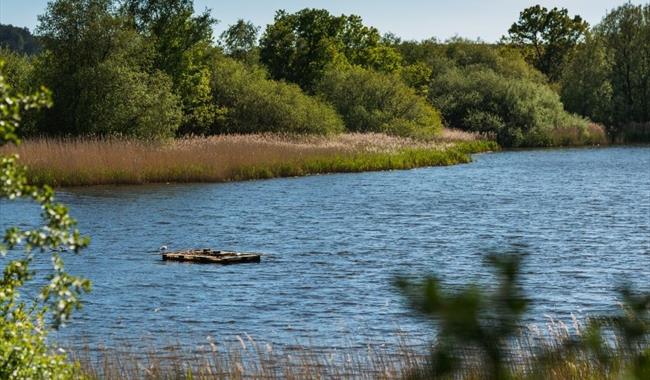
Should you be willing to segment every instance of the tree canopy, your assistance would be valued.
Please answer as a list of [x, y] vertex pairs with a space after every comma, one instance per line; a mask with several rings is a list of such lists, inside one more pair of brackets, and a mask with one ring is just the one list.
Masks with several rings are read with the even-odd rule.
[[260, 52], [261, 60], [267, 67], [273, 78], [286, 80], [299, 84], [302, 88], [310, 90], [315, 83], [320, 79], [328, 65], [340, 63], [349, 63], [387, 72], [395, 71], [401, 65], [401, 57], [395, 50], [381, 43], [381, 37], [377, 29], [363, 25], [362, 19], [355, 15], [334, 16], [324, 9], [305, 9], [292, 14], [282, 10], [277, 12], [273, 23], [267, 27], [260, 41]]
[[524, 9], [520, 14], [519, 20], [510, 27], [506, 40], [517, 45], [528, 47], [530, 52], [529, 58], [531, 63], [553, 81], [558, 80], [561, 75], [562, 69], [572, 50], [588, 29], [589, 25], [579, 16], [570, 17], [567, 9], [557, 7], [550, 9], [538, 5]]
[[[559, 123], [565, 123], [580, 137], [586, 121], [568, 117], [565, 109], [609, 126], [613, 134], [625, 125], [648, 123], [648, 55], [648, 6], [625, 5], [614, 10], [597, 26], [590, 30], [580, 16], [570, 16], [567, 9], [535, 6], [524, 9], [502, 42], [493, 44], [456, 37], [443, 42], [432, 38], [420, 41], [403, 40], [389, 33], [382, 37], [376, 28], [364, 24], [358, 15], [334, 15], [323, 9], [305, 8], [295, 13], [279, 10], [258, 41], [259, 28], [242, 18], [225, 30], [216, 45], [212, 33], [216, 21], [208, 10], [195, 10], [193, 0], [50, 0], [36, 32], [44, 51], [31, 58], [0, 48], [0, 55], [8, 62], [7, 81], [26, 93], [43, 83], [53, 90], [54, 107], [24, 121], [24, 134], [73, 135], [115, 135], [160, 138], [191, 134], [203, 135], [228, 131], [254, 131], [243, 125], [243, 107], [262, 104], [274, 113], [293, 107], [323, 111], [322, 100], [331, 103], [351, 130], [399, 130], [385, 123], [401, 121], [403, 108], [389, 107], [380, 111], [374, 104], [387, 103], [377, 94], [396, 95], [386, 89], [394, 85], [399, 97], [428, 102], [431, 107], [454, 107], [441, 110], [447, 127], [493, 132], [497, 130], [503, 144], [550, 143]], [[252, 123], [263, 130], [319, 131], [312, 118], [293, 116], [277, 119], [265, 126], [256, 109], [250, 109]], [[524, 119], [512, 94], [518, 92], [539, 117]], [[234, 101], [224, 83], [234, 84], [246, 101]], [[454, 88], [440, 91], [453, 83], [473, 93], [472, 100]], [[493, 93], [467, 83], [466, 77], [492, 87]], [[548, 135], [530, 140], [523, 137], [533, 130]], [[235, 59], [252, 68], [244, 69], [223, 56]], [[297, 84], [302, 91], [278, 82]], [[551, 128], [532, 128], [533, 125], [555, 125]], [[230, 118], [228, 123], [223, 123], [226, 108]], [[552, 93], [560, 93], [564, 107]], [[322, 98], [307, 101], [302, 95]], [[273, 94], [273, 90], [286, 95], [286, 99]], [[241, 78], [248, 78], [251, 82], [244, 86]], [[347, 93], [334, 94], [334, 88]]]
[[228, 27], [220, 36], [220, 42], [224, 48], [226, 53], [233, 58], [251, 63], [254, 63], [257, 59], [252, 52], [257, 48], [258, 40], [258, 35], [260, 28], [252, 23], [243, 19], [239, 19], [236, 23]]
[[171, 137], [181, 121], [178, 97], [173, 93], [170, 77], [151, 64], [155, 56], [150, 43], [138, 33], [117, 11], [111, 0], [57, 0], [49, 3], [46, 13], [39, 17], [39, 32], [46, 52], [36, 61], [36, 70], [41, 81], [54, 92], [54, 107], [45, 112], [40, 122], [40, 133], [59, 134], [129, 135], [148, 138]]
[[22, 28], [11, 25], [0, 24], [0, 47], [7, 48], [16, 53], [20, 53], [30, 55], [38, 54], [41, 50], [40, 44], [27, 28]]
[[440, 113], [428, 103], [425, 98], [418, 96], [413, 88], [408, 87], [397, 74], [384, 74], [355, 65], [347, 68], [329, 67], [316, 85], [316, 90], [319, 95], [334, 105], [343, 118], [349, 131], [358, 132], [376, 132], [425, 139], [434, 137], [442, 127]]
[[214, 56], [212, 28], [217, 21], [211, 17], [209, 9], [195, 15], [193, 0], [125, 0], [121, 9], [134, 24], [135, 28], [153, 48], [153, 67], [166, 73], [172, 81], [174, 94], [179, 97], [184, 115], [180, 129], [181, 133], [204, 133], [213, 121], [214, 115], [210, 106], [209, 71], [209, 65]]
[[594, 27], [585, 42], [579, 46], [573, 60], [567, 65], [562, 78], [562, 98], [568, 109], [589, 117], [593, 120], [608, 125], [610, 134], [614, 137], [623, 134], [637, 134], [636, 140], [649, 140], [650, 136], [643, 126], [650, 124], [650, 5], [633, 5], [629, 3], [617, 8], [608, 13], [599, 24]]

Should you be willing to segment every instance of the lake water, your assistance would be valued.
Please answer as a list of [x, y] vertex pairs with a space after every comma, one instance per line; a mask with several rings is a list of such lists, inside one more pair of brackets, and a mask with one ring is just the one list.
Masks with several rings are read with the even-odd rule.
[[[525, 246], [524, 287], [534, 306], [526, 322], [543, 324], [548, 316], [564, 319], [617, 310], [615, 288], [625, 280], [647, 289], [650, 282], [650, 147], [547, 150], [508, 152], [476, 156], [473, 164], [402, 171], [330, 175], [236, 183], [67, 189], [59, 191], [59, 199], [69, 205], [83, 232], [93, 237], [91, 246], [80, 256], [65, 259], [69, 270], [92, 279], [94, 288], [72, 323], [56, 335], [59, 340], [107, 345], [146, 346], [168, 342], [192, 345], [205, 343], [208, 336], [226, 342], [246, 333], [258, 341], [280, 345], [303, 344], [339, 348], [394, 340], [400, 330], [412, 339], [430, 339], [430, 324], [413, 316], [390, 281], [397, 275], [422, 275], [435, 273], [451, 285], [472, 281], [493, 285], [491, 272], [482, 261], [486, 253]], [[155, 251], [163, 245], [175, 248], [209, 247], [266, 253], [261, 264], [218, 266], [163, 262]], [[16, 202], [0, 204], [1, 224], [34, 223], [34, 206]]]

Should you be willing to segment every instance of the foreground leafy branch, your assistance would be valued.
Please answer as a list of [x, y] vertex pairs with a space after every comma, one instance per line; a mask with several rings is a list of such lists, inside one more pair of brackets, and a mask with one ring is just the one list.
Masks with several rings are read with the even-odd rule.
[[429, 277], [420, 282], [414, 282], [401, 278], [396, 280], [396, 284], [411, 306], [422, 315], [435, 321], [438, 330], [437, 341], [426, 364], [412, 371], [407, 377], [416, 379], [451, 378], [512, 379], [561, 378], [650, 379], [650, 293], [636, 293], [628, 287], [621, 288], [620, 292], [624, 311], [618, 315], [594, 317], [590, 319], [584, 332], [567, 338], [552, 346], [540, 345], [531, 350], [532, 357], [525, 359], [526, 364], [513, 362], [514, 343], [521, 334], [522, 319], [530, 303], [525, 296], [519, 282], [522, 255], [515, 253], [488, 256], [487, 262], [496, 269], [500, 283], [494, 290], [487, 292], [476, 284], [469, 284], [448, 292], [437, 277]]
[[[47, 345], [46, 338], [48, 330], [46, 321], [51, 320], [53, 327], [57, 328], [68, 319], [74, 310], [80, 308], [80, 295], [90, 290], [90, 281], [70, 275], [65, 270], [63, 261], [59, 251], [69, 250], [77, 253], [90, 242], [75, 229], [75, 220], [70, 217], [65, 206], [55, 202], [53, 190], [47, 186], [33, 186], [28, 183], [24, 169], [17, 162], [18, 156], [0, 157], [0, 197], [9, 200], [21, 199], [32, 200], [41, 206], [42, 227], [24, 230], [17, 227], [7, 227], [0, 245], [0, 261], [5, 265], [0, 283], [0, 379], [51, 379], [68, 378], [72, 376], [73, 367], [67, 363], [65, 355], [53, 353]], [[12, 94], [11, 89], [0, 72], [0, 146], [11, 143], [20, 144], [16, 132], [21, 120], [21, 112], [51, 106], [50, 95], [45, 88], [30, 96]], [[21, 299], [21, 290], [35, 275], [29, 267], [34, 257], [34, 252], [47, 253], [51, 256], [52, 269], [47, 282], [40, 290], [39, 297], [28, 300]]]

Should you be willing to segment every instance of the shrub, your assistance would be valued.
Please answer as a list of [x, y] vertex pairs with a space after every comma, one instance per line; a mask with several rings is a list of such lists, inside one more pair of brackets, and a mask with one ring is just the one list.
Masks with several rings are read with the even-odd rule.
[[76, 129], [81, 133], [87, 133], [95, 135], [118, 135], [152, 139], [172, 137], [180, 124], [182, 115], [178, 99], [172, 92], [172, 84], [168, 76], [160, 72], [149, 74], [116, 62], [108, 61], [95, 66], [82, 69], [76, 77], [76, 81], [81, 84], [75, 121]]
[[553, 131], [559, 128], [575, 128], [578, 134], [587, 133], [588, 122], [565, 112], [557, 94], [548, 86], [525, 79], [507, 78], [490, 69], [466, 67], [450, 69], [434, 78], [430, 84], [429, 97], [432, 104], [441, 110], [446, 123], [457, 128], [472, 131], [495, 133], [499, 143], [505, 146], [549, 146], [558, 144], [552, 137]]
[[467, 378], [461, 372], [472, 365], [461, 355], [473, 348], [476, 352], [477, 364], [481, 366], [481, 378], [495, 380], [512, 378], [507, 361], [507, 346], [517, 335], [522, 317], [529, 303], [523, 292], [520, 282], [520, 269], [521, 255], [515, 254], [495, 255], [487, 256], [487, 261], [497, 270], [500, 281], [496, 290], [489, 294], [477, 284], [468, 284], [463, 288], [451, 291], [444, 288], [440, 280], [432, 276], [419, 283], [411, 282], [403, 278], [396, 279], [396, 283], [413, 309], [425, 316], [439, 322], [440, 329], [437, 343], [433, 349], [427, 366], [415, 372], [411, 378], [421, 379], [444, 378]]
[[211, 83], [214, 103], [222, 110], [222, 114], [211, 132], [218, 133], [244, 133], [273, 132], [323, 134], [335, 133], [343, 131], [343, 124], [340, 117], [332, 107], [316, 98], [308, 96], [296, 85], [267, 79], [265, 72], [258, 67], [249, 67], [233, 59], [222, 57], [217, 60], [213, 68]]
[[[14, 52], [8, 49], [0, 47], [0, 61], [4, 61], [3, 73], [5, 82], [17, 93], [25, 94], [33, 92], [39, 88], [35, 83], [35, 74], [34, 59], [26, 55]], [[37, 129], [36, 123], [38, 119], [38, 113], [32, 112], [22, 116], [21, 127], [17, 132], [20, 136], [24, 136], [34, 134]]]
[[442, 49], [444, 56], [452, 61], [454, 65], [463, 68], [477, 68], [489, 69], [507, 78], [527, 79], [539, 83], [546, 83], [547, 79], [544, 75], [526, 62], [520, 51], [508, 47], [491, 45], [477, 41], [472, 41], [460, 38], [453, 38], [439, 48]]
[[424, 138], [432, 137], [441, 130], [442, 124], [439, 112], [428, 104], [425, 99], [417, 95], [413, 89], [407, 86], [397, 74], [387, 74], [377, 72], [357, 66], [342, 69], [331, 67], [327, 70], [316, 88], [317, 93], [325, 99], [333, 104], [345, 121], [347, 130], [357, 132], [380, 132], [394, 135]]
[[31, 58], [25, 55], [13, 52], [6, 48], [0, 47], [0, 60], [4, 62], [4, 74], [6, 83], [17, 92], [25, 93], [29, 92], [31, 86], [30, 85], [34, 70]]

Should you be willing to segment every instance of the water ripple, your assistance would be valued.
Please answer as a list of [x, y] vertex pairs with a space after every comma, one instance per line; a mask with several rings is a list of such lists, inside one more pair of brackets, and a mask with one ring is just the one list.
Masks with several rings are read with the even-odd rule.
[[[616, 286], [626, 279], [638, 285], [648, 285], [650, 273], [650, 148], [609, 148], [508, 152], [478, 156], [472, 165], [374, 173], [330, 175], [240, 183], [87, 188], [62, 191], [59, 198], [69, 205], [82, 230], [93, 237], [92, 246], [81, 256], [67, 258], [67, 268], [93, 279], [94, 290], [73, 322], [58, 334], [60, 339], [80, 339], [89, 344], [151, 345], [151, 341], [196, 344], [209, 336], [231, 342], [234, 336], [248, 333], [258, 341], [282, 345], [301, 343], [337, 347], [380, 341], [394, 337], [398, 328], [412, 338], [430, 338], [430, 325], [410, 313], [389, 281], [397, 274], [438, 274], [449, 284], [477, 281], [490, 285], [494, 279], [481, 260], [485, 253], [518, 245], [527, 247], [524, 285], [534, 305], [526, 321], [544, 323], [546, 314], [568, 319], [572, 313], [586, 314], [613, 310], [616, 306]], [[165, 263], [154, 253], [161, 244], [171, 248], [210, 247], [269, 253], [260, 264], [223, 267]], [[17, 221], [30, 226], [39, 221], [33, 207], [25, 203], [2, 203], [0, 226]]]

